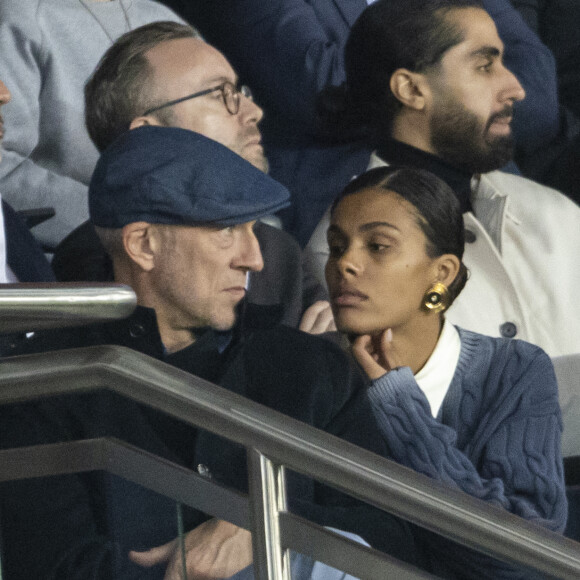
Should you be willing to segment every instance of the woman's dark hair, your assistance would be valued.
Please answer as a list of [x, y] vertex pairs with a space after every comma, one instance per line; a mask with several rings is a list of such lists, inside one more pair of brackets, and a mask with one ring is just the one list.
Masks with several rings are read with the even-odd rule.
[[329, 87], [319, 97], [319, 111], [322, 125], [340, 125], [341, 130], [358, 135], [362, 133], [371, 138], [389, 134], [393, 120], [401, 105], [389, 88], [391, 76], [400, 67], [415, 72], [422, 72], [439, 64], [445, 52], [463, 40], [463, 31], [446, 16], [453, 10], [467, 8], [482, 8], [480, 0], [404, 0], [400, 3], [389, 0], [378, 0], [363, 11], [353, 26], [345, 48], [345, 61], [346, 83], [341, 87]]
[[429, 171], [403, 166], [386, 166], [369, 170], [349, 183], [332, 205], [331, 212], [333, 214], [337, 205], [345, 197], [372, 188], [376, 188], [394, 192], [414, 207], [416, 213], [417, 223], [427, 238], [427, 254], [432, 258], [447, 254], [453, 254], [460, 259], [460, 269], [455, 279], [448, 287], [452, 303], [464, 287], [468, 277], [468, 271], [462, 260], [464, 249], [464, 222], [458, 199], [448, 184]]

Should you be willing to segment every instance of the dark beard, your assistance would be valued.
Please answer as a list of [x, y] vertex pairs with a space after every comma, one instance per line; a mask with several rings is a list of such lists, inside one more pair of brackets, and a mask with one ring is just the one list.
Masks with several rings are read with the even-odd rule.
[[473, 173], [484, 173], [501, 168], [507, 164], [513, 157], [514, 148], [512, 135], [490, 137], [488, 130], [495, 119], [512, 114], [512, 109], [509, 105], [502, 111], [493, 115], [483, 129], [478, 118], [459, 103], [449, 102], [439, 108], [432, 117], [430, 125], [431, 133], [431, 142], [438, 157], [458, 168], [467, 170]]

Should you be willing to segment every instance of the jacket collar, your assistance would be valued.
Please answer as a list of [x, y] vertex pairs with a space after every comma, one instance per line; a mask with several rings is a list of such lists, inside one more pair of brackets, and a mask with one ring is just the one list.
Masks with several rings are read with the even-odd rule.
[[[138, 306], [128, 318], [110, 322], [105, 324], [105, 332], [109, 339], [109, 343], [128, 347], [162, 360], [166, 358], [167, 354], [160, 337], [155, 310], [142, 306]], [[198, 340], [193, 344], [212, 343], [219, 352], [223, 353], [232, 343], [236, 344], [242, 341], [246, 335], [257, 330], [267, 329], [277, 325], [280, 317], [279, 306], [264, 306], [247, 303], [244, 299], [238, 308], [238, 321], [232, 330], [223, 332], [214, 330], [210, 328], [203, 328], [198, 331]]]
[[508, 195], [501, 187], [504, 181], [511, 178], [510, 174], [499, 171], [495, 171], [485, 174], [473, 176], [469, 173], [458, 170], [435, 156], [413, 147], [393, 140], [386, 143], [372, 155], [368, 169], [391, 163], [397, 163], [421, 167], [432, 172], [447, 182], [458, 195], [462, 206], [463, 213], [473, 216], [467, 221], [476, 220], [489, 235], [497, 249], [501, 252], [503, 233], [506, 219], [510, 219], [517, 226], [520, 222], [518, 216], [514, 214], [513, 205], [508, 204]]

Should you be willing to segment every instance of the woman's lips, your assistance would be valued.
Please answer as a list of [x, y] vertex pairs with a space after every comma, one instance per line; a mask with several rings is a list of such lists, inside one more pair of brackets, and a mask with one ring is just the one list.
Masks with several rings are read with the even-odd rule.
[[332, 294], [332, 301], [333, 305], [341, 307], [350, 306], [356, 306], [368, 299], [367, 295], [354, 289], [343, 289]]

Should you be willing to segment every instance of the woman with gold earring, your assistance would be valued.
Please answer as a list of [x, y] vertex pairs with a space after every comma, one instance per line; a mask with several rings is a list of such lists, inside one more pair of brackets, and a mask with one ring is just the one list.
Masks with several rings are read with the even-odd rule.
[[[378, 424], [395, 460], [407, 466], [556, 531], [564, 531], [567, 509], [560, 446], [561, 420], [556, 381], [550, 358], [538, 347], [519, 340], [487, 337], [451, 325], [443, 315], [466, 284], [468, 273], [462, 262], [464, 243], [463, 220], [458, 201], [449, 186], [428, 171], [399, 167], [383, 167], [367, 172], [350, 183], [333, 205], [328, 233], [330, 256], [325, 270], [336, 326], [349, 337], [353, 355], [370, 380], [369, 395]], [[477, 558], [462, 552], [444, 563], [463, 577], [496, 577], [493, 566], [484, 570], [477, 565]]]

